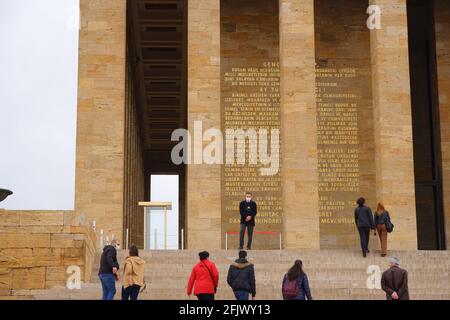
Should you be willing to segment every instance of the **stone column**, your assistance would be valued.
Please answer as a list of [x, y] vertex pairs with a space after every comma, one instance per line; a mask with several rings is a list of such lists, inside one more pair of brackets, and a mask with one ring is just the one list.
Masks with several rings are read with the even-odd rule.
[[438, 78], [439, 98], [440, 128], [441, 132], [442, 171], [443, 185], [444, 208], [446, 227], [446, 239], [447, 249], [450, 249], [450, 3], [446, 0], [435, 0], [435, 7], [436, 38]]
[[97, 230], [104, 229], [104, 235], [109, 237], [113, 235], [121, 241], [123, 229], [124, 144], [125, 90], [125, 58], [126, 36], [126, 0], [111, 1], [107, 0], [80, 0], [81, 14], [81, 25], [79, 40], [79, 72], [77, 118], [76, 196], [76, 203], [75, 207], [77, 214], [87, 214], [89, 221], [96, 220]]
[[381, 15], [382, 29], [371, 31], [371, 55], [375, 140], [377, 202], [382, 202], [390, 213], [396, 229], [389, 238], [389, 249], [417, 249], [416, 209], [415, 197], [411, 107], [409, 65], [407, 16], [406, 0], [370, 0], [370, 4], [379, 5], [382, 11]]
[[[188, 129], [194, 142], [194, 121], [202, 121], [203, 132], [210, 128], [221, 129], [220, 78], [220, 0], [188, 0], [188, 7]], [[192, 249], [221, 249], [221, 165], [194, 164], [194, 161], [202, 160], [197, 156], [202, 154], [202, 146], [197, 144], [195, 148], [191, 148], [191, 156], [192, 164], [187, 166], [187, 248]]]
[[284, 249], [320, 249], [319, 221], [318, 172], [315, 83], [315, 39], [314, 16], [314, 0], [280, 0], [280, 62], [281, 82], [282, 164], [284, 243]]

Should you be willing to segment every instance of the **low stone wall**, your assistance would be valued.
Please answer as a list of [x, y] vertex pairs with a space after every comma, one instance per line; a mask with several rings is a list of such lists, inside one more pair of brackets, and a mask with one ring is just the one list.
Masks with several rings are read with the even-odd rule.
[[86, 221], [85, 215], [78, 215], [72, 211], [12, 211], [0, 210], [0, 298], [11, 296], [15, 290], [42, 289], [49, 288], [56, 285], [64, 285], [68, 279], [67, 268], [72, 265], [79, 266], [81, 270], [81, 281], [88, 282], [90, 278], [92, 267], [97, 249], [97, 237]]

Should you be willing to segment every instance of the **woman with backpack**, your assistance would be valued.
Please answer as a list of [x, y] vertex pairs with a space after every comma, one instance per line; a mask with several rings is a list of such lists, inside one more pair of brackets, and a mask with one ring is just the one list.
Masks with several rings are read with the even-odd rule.
[[305, 299], [311, 300], [313, 299], [311, 293], [309, 286], [308, 278], [306, 274], [303, 270], [303, 264], [301, 260], [297, 260], [294, 264], [289, 270], [288, 273], [284, 276], [282, 284], [282, 294], [284, 300], [307, 300]]
[[199, 253], [200, 262], [196, 264], [192, 270], [189, 280], [187, 288], [187, 294], [190, 298], [192, 291], [193, 289], [195, 294], [199, 300], [213, 300], [216, 292], [219, 280], [219, 274], [215, 264], [208, 259], [209, 253], [205, 251]]
[[387, 234], [393, 231], [393, 225], [391, 222], [389, 212], [385, 210], [383, 204], [379, 203], [378, 204], [374, 219], [376, 227], [376, 231], [377, 231], [379, 236], [381, 247], [381, 256], [384, 257], [387, 255]]

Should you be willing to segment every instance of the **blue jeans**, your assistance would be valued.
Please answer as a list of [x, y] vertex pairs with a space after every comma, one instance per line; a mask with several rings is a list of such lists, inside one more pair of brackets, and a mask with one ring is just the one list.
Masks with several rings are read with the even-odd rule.
[[102, 286], [103, 295], [102, 298], [104, 300], [113, 300], [116, 292], [115, 282], [116, 282], [115, 276], [112, 274], [100, 274], [99, 276]]
[[236, 300], [249, 300], [249, 293], [248, 291], [244, 291], [238, 290], [240, 291], [234, 291], [234, 294], [236, 298]]

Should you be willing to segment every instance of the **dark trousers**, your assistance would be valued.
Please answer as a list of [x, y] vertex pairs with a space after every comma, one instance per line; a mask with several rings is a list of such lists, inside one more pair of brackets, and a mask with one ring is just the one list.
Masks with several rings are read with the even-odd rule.
[[363, 253], [367, 252], [368, 251], [370, 232], [371, 228], [369, 227], [358, 227], [358, 230], [360, 238], [361, 248]]
[[248, 237], [247, 248], [251, 248], [252, 242], [252, 238], [254, 226], [252, 225], [248, 225], [244, 223], [241, 223], [240, 234], [240, 238], [239, 247], [242, 248], [244, 244], [244, 239], [245, 231], [246, 227], [248, 232]]
[[213, 300], [215, 299], [214, 294], [198, 294], [197, 296], [198, 300]]
[[122, 300], [137, 300], [140, 290], [141, 287], [138, 285], [133, 285], [126, 288], [122, 287]]

